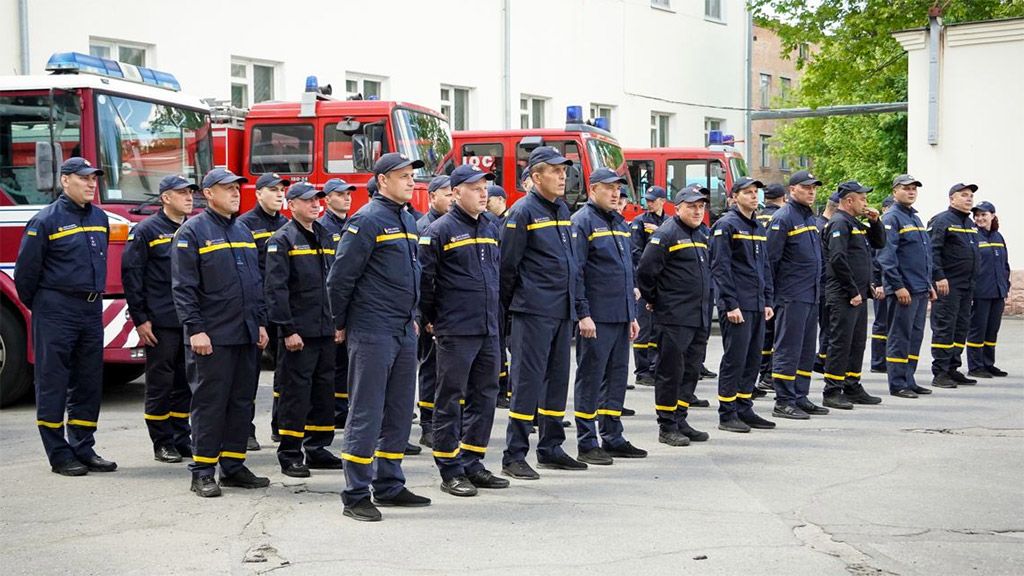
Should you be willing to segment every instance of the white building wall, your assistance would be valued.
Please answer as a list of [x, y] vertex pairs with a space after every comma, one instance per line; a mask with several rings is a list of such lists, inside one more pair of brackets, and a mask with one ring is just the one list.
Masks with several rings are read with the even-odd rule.
[[925, 184], [917, 206], [924, 221], [948, 206], [948, 189], [956, 182], [977, 183], [976, 201], [987, 200], [995, 204], [1001, 223], [1000, 230], [1007, 242], [1011, 269], [1024, 269], [1024, 228], [1021, 217], [1024, 212], [1020, 165], [1024, 154], [1024, 19], [964, 24], [946, 27], [941, 43], [939, 105], [939, 136], [937, 145], [928, 144], [928, 33], [924, 31], [901, 32], [895, 35], [908, 52], [909, 77], [908, 171]]
[[[344, 0], [334, 2], [254, 0], [238, 1], [158, 0], [111, 1], [28, 0], [31, 73], [42, 74], [50, 54], [61, 51], [88, 52], [90, 37], [127, 41], [150, 46], [148, 66], [176, 74], [185, 91], [201, 97], [229, 98], [231, 56], [277, 63], [275, 99], [298, 100], [308, 74], [343, 95], [346, 71], [386, 77], [384, 97], [440, 108], [440, 84], [472, 88], [469, 121], [470, 129], [504, 128], [503, 55], [503, 1], [499, 0]], [[518, 129], [520, 93], [548, 97], [544, 123], [548, 128], [563, 125], [566, 105], [581, 104], [586, 115], [592, 102], [614, 105], [612, 129], [625, 146], [644, 147], [650, 145], [650, 113], [656, 111], [671, 114], [669, 145], [677, 146], [703, 145], [704, 117], [725, 118], [727, 131], [743, 138], [746, 16], [743, 0], [724, 0], [723, 23], [704, 18], [704, 1], [672, 0], [673, 11], [652, 8], [650, 0], [511, 0], [511, 124]], [[0, 47], [0, 69], [5, 74], [19, 69], [16, 0], [0, 0], [10, 34]]]

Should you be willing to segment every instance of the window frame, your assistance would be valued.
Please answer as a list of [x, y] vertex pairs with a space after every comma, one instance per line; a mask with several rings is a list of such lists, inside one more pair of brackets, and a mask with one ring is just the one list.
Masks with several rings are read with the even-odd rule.
[[767, 134], [759, 134], [759, 141], [760, 159], [759, 166], [763, 169], [768, 169], [772, 168], [771, 163], [771, 156], [770, 152], [771, 142], [771, 135]]
[[[472, 88], [447, 84], [440, 85], [440, 94], [441, 98], [439, 111], [448, 119], [452, 131], [459, 130], [470, 130], [470, 112]], [[455, 117], [457, 98], [459, 92], [464, 93], [465, 100], [463, 106], [462, 125], [460, 128], [458, 121]], [[443, 98], [445, 90], [449, 92], [448, 99]]]
[[[276, 98], [280, 76], [280, 64], [273, 62], [236, 56], [230, 58], [229, 77], [231, 91], [231, 101], [233, 106], [247, 109], [258, 103], [272, 101]], [[272, 75], [270, 80], [269, 97], [256, 101], [256, 66], [270, 69]], [[245, 102], [239, 107], [234, 98], [234, 90], [236, 86], [244, 87]], [[245, 76], [236, 76], [233, 68], [236, 66], [245, 66]]]
[[250, 145], [248, 152], [249, 156], [249, 162], [246, 168], [251, 174], [260, 174], [271, 172], [286, 174], [295, 174], [299, 175], [308, 174], [312, 174], [316, 165], [317, 124], [313, 122], [285, 122], [283, 123], [262, 123], [252, 127], [254, 131], [258, 129], [301, 128], [307, 128], [310, 130], [309, 147], [309, 157], [308, 170], [304, 172], [290, 170], [275, 170], [256, 169], [253, 160], [257, 157], [254, 153], [254, 148], [256, 144], [255, 136], [251, 138]]
[[[726, 119], [722, 118], [708, 117], [704, 117], [704, 146], [706, 147], [710, 145], [709, 138], [710, 131], [717, 130], [724, 133], [726, 123]], [[717, 128], [711, 126], [715, 123], [719, 124]]]
[[[369, 100], [373, 95], [368, 94], [366, 88], [366, 82], [375, 82], [378, 86], [378, 93], [375, 95], [378, 100], [386, 99], [388, 77], [371, 74], [348, 71], [345, 74], [345, 91], [347, 97], [351, 97], [357, 94], [361, 95], [363, 99]], [[349, 82], [356, 82], [356, 89], [354, 92], [349, 90]]]
[[771, 106], [771, 91], [772, 75], [762, 72], [759, 75], [759, 88], [760, 92], [759, 97], [759, 105], [761, 109], [769, 109]]
[[[706, 21], [723, 24], [726, 23], [725, 16], [725, 8], [723, 0], [705, 0], [704, 5], [704, 17]], [[710, 13], [709, 11], [712, 5], [717, 6], [717, 15]]]
[[651, 111], [651, 148], [660, 148], [669, 147], [671, 142], [670, 138], [672, 114], [663, 112]]
[[[543, 129], [545, 126], [545, 119], [550, 98], [538, 95], [524, 94], [520, 94], [520, 129]], [[540, 106], [540, 114], [539, 123], [535, 114], [537, 110], [538, 103]], [[527, 126], [523, 126], [524, 116], [528, 121]], [[524, 101], [526, 107], [524, 108]]]
[[[611, 131], [613, 124], [613, 117], [615, 110], [615, 105], [603, 104], [594, 102], [590, 104], [590, 118], [595, 119], [601, 117], [607, 118], [608, 126], [608, 130]], [[607, 111], [606, 115], [601, 114], [602, 111]]]

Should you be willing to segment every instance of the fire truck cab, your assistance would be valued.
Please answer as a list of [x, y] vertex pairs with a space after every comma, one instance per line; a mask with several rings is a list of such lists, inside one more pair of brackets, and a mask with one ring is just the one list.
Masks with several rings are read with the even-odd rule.
[[212, 167], [209, 111], [204, 102], [181, 93], [179, 84], [171, 74], [78, 53], [61, 53], [52, 55], [46, 67], [52, 75], [0, 76], [0, 313], [0, 407], [22, 399], [32, 388], [31, 314], [17, 296], [13, 280], [14, 267], [25, 225], [37, 212], [60, 195], [59, 166], [67, 157], [82, 156], [104, 171], [94, 205], [106, 211], [110, 221], [107, 284], [103, 297], [104, 345], [104, 377], [109, 381], [130, 381], [143, 373], [144, 353], [128, 315], [121, 282], [121, 258], [130, 227], [159, 208], [158, 185], [163, 175], [180, 174], [194, 181]]

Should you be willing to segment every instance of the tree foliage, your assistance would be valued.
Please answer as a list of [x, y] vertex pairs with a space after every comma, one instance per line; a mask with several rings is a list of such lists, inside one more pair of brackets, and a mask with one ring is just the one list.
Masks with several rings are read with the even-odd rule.
[[[783, 105], [813, 107], [843, 104], [898, 102], [907, 101], [907, 61], [905, 52], [892, 36], [892, 32], [928, 26], [928, 9], [939, 4], [944, 24], [1024, 16], [1024, 0], [748, 0], [749, 7], [758, 25], [774, 30], [782, 40], [784, 57], [805, 43], [815, 46], [808, 59], [797, 63], [803, 74], [802, 82]], [[780, 153], [788, 157], [808, 156], [815, 166], [815, 175], [831, 188], [842, 180], [855, 179], [878, 190], [871, 198], [876, 202], [888, 193], [893, 175], [907, 171], [907, 119], [905, 113], [881, 114], [798, 119], [781, 126], [774, 138], [780, 145]]]

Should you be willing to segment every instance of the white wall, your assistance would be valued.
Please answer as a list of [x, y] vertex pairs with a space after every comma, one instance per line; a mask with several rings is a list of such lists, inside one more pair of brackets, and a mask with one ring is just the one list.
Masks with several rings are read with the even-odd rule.
[[[471, 129], [500, 129], [504, 124], [502, 0], [343, 0], [330, 2], [258, 0], [245, 1], [155, 0], [115, 1], [29, 0], [29, 30], [32, 73], [42, 74], [50, 54], [60, 51], [88, 51], [90, 36], [152, 45], [150, 66], [176, 74], [185, 91], [203, 97], [230, 98], [230, 57], [236, 56], [280, 63], [277, 99], [297, 99], [311, 73], [343, 94], [346, 70], [388, 77], [384, 96], [440, 108], [439, 86], [448, 84], [472, 88], [469, 123]], [[649, 0], [511, 0], [511, 59], [512, 127], [519, 127], [519, 94], [550, 97], [545, 120], [548, 128], [563, 125], [566, 105], [581, 104], [587, 113], [591, 102], [615, 105], [612, 129], [626, 146], [649, 146], [651, 110], [672, 114], [669, 143], [674, 146], [703, 145], [703, 117], [726, 118], [726, 131], [743, 136], [743, 112], [736, 110], [716, 110], [705, 106], [744, 107], [746, 12], [742, 0], [725, 0], [725, 25], [704, 19], [704, 1], [673, 0], [674, 11], [653, 9]], [[15, 38], [0, 46], [0, 73], [9, 73], [18, 65], [16, 0], [0, 0]]]
[[1024, 205], [1021, 165], [1024, 153], [1024, 19], [949, 26], [943, 36], [940, 64], [939, 116], [939, 140], [937, 145], [928, 144], [928, 68], [927, 31], [899, 32], [896, 37], [908, 52], [909, 78], [908, 171], [926, 184], [917, 206], [924, 221], [948, 206], [948, 189], [956, 182], [977, 183], [976, 201], [987, 200], [994, 204], [1000, 217], [1001, 231], [1007, 240], [1011, 269], [1024, 269], [1024, 228], [1021, 224]]

